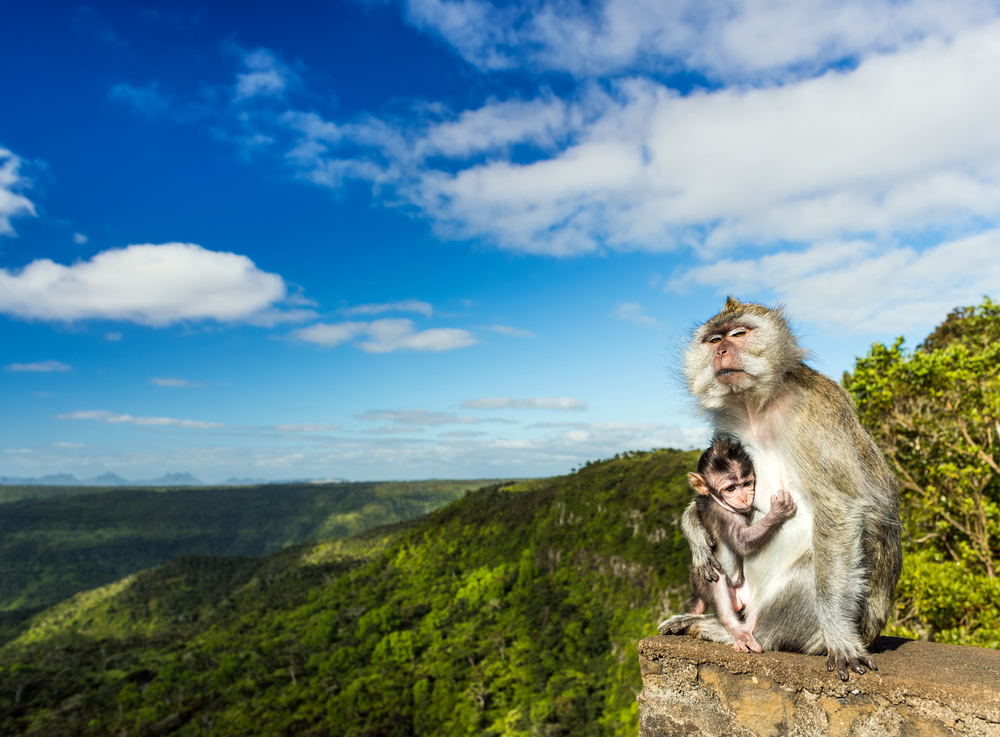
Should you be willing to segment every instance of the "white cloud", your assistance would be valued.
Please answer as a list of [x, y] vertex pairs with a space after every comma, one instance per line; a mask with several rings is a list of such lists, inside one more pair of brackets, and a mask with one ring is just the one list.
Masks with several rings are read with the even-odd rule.
[[227, 427], [220, 423], [165, 417], [138, 417], [127, 414], [121, 414], [99, 410], [90, 411], [77, 411], [69, 413], [56, 415], [56, 419], [71, 420], [90, 420], [112, 424], [131, 424], [141, 426], [172, 426], [199, 429], [215, 429]]
[[51, 445], [57, 448], [79, 448], [86, 447], [86, 444], [77, 442], [56, 442]]
[[510, 337], [529, 338], [536, 337], [534, 333], [530, 331], [497, 324], [489, 325], [487, 329]]
[[72, 370], [71, 366], [55, 360], [48, 360], [48, 361], [29, 363], [15, 363], [5, 366], [5, 370], [17, 372], [41, 372], [45, 373], [54, 372], [67, 372]]
[[460, 417], [452, 413], [430, 412], [424, 409], [417, 409], [413, 410], [378, 410], [356, 415], [356, 419], [364, 420], [387, 421], [397, 424], [423, 426], [434, 426], [444, 424], [466, 424], [483, 422], [479, 418], [470, 416]]
[[541, 409], [561, 411], [584, 411], [588, 407], [584, 401], [569, 397], [547, 398], [514, 399], [506, 397], [498, 398], [485, 398], [461, 402], [461, 407], [480, 409], [503, 409], [507, 408], [528, 409]]
[[281, 424], [274, 426], [274, 429], [284, 432], [305, 432], [305, 433], [334, 431], [342, 429], [340, 424], [320, 424], [300, 423], [298, 424]]
[[157, 386], [181, 388], [182, 387], [203, 387], [205, 384], [198, 382], [192, 382], [186, 379], [172, 378], [151, 378], [150, 383]]
[[466, 439], [488, 435], [488, 433], [479, 431], [451, 431], [449, 432], [439, 433], [437, 437], [446, 438]]
[[653, 70], [696, 69], [715, 79], [742, 80], [765, 76], [807, 75], [819, 66], [866, 53], [897, 49], [925, 36], [947, 36], [997, 16], [996, 4], [979, 0], [943, 3], [930, 0], [895, 2], [888, 0], [737, 0], [605, 0], [591, 3], [578, 0], [536, 0], [497, 4], [476, 0], [407, 0], [410, 22], [438, 33], [469, 61], [484, 70], [523, 66], [563, 71], [578, 75], [607, 74], [636, 68]]
[[34, 204], [19, 192], [30, 184], [19, 172], [22, 160], [8, 149], [0, 147], [0, 235], [12, 236], [16, 234], [10, 222], [12, 218], [22, 216], [32, 216], [36, 214]]
[[32, 449], [14, 449], [10, 448], [5, 450], [6, 453], [15, 454], [30, 454], [34, 452]]
[[131, 245], [125, 248], [103, 251], [89, 260], [65, 266], [46, 259], [36, 259], [20, 270], [0, 269], [0, 312], [23, 318], [67, 322], [90, 318], [128, 321], [153, 326], [162, 326], [185, 320], [210, 320], [271, 325], [284, 321], [304, 319], [315, 314], [304, 310], [283, 310], [276, 306], [286, 297], [286, 287], [280, 275], [260, 271], [246, 255], [211, 251], [194, 244], [169, 243], [160, 245]]
[[418, 427], [398, 426], [381, 426], [383, 427], [365, 429], [362, 432], [369, 434], [388, 434], [411, 433], [422, 433], [426, 431], [422, 428]]
[[108, 342], [119, 342], [123, 340], [123, 336], [121, 332], [115, 331], [105, 333], [104, 340]]
[[234, 100], [239, 101], [259, 96], [281, 96], [289, 86], [298, 83], [298, 76], [279, 60], [270, 50], [261, 48], [244, 54], [242, 60], [246, 71], [238, 74], [234, 94]]
[[[564, 256], [612, 249], [659, 251], [691, 246], [714, 253], [737, 242], [804, 242], [862, 234], [888, 236], [1000, 218], [1000, 106], [1000, 22], [992, 21], [940, 38], [905, 44], [893, 53], [871, 53], [855, 66], [777, 85], [732, 87], [681, 95], [657, 82], [637, 77], [616, 79], [605, 87], [584, 85], [573, 101], [543, 95], [532, 101], [490, 101], [474, 111], [413, 117], [406, 128], [368, 117], [348, 124], [325, 121], [314, 114], [290, 113], [285, 122], [299, 135], [289, 159], [307, 178], [337, 188], [349, 177], [369, 180], [378, 190], [416, 205], [442, 237], [487, 240], [509, 250]], [[528, 163], [515, 163], [510, 150], [519, 143], [537, 152]], [[440, 140], [461, 141], [450, 150]]]
[[73, 233], [72, 239], [75, 244], [80, 245], [84, 245], [90, 240], [87, 236], [81, 233]]
[[865, 241], [839, 241], [817, 244], [803, 250], [779, 253], [752, 259], [724, 259], [678, 273], [666, 287], [679, 293], [706, 286], [720, 295], [732, 293], [734, 283], [745, 293], [770, 291], [799, 319], [862, 331], [885, 331], [887, 326], [898, 332], [935, 324], [956, 305], [978, 304], [984, 294], [996, 294], [1000, 280], [1000, 229], [994, 229], [978, 235], [957, 239], [919, 250], [901, 246], [881, 246]]
[[478, 342], [468, 331], [454, 328], [436, 328], [419, 331], [415, 330], [413, 321], [406, 319], [383, 319], [370, 322], [347, 322], [335, 324], [320, 323], [293, 331], [290, 335], [296, 339], [329, 347], [363, 336], [367, 338], [357, 345], [367, 353], [385, 353], [399, 350], [444, 351], [471, 346]]
[[352, 339], [363, 332], [367, 326], [367, 323], [357, 322], [344, 322], [346, 323], [330, 324], [320, 323], [296, 330], [290, 335], [297, 339], [327, 347], [332, 347]]
[[432, 317], [433, 313], [433, 308], [431, 304], [421, 301], [412, 299], [392, 303], [366, 304], [340, 310], [341, 313], [348, 316], [361, 315], [371, 315], [380, 314], [393, 311], [402, 312], [414, 312], [419, 313], [428, 318]]
[[635, 302], [621, 303], [612, 311], [611, 315], [617, 318], [642, 325], [655, 326], [659, 324], [657, 320], [645, 314], [641, 305]]

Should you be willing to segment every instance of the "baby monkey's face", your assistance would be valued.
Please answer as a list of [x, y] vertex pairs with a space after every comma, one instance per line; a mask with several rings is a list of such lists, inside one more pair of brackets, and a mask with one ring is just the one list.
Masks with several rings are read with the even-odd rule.
[[709, 484], [712, 490], [728, 505], [738, 512], [749, 512], [753, 504], [755, 493], [755, 477], [752, 471], [744, 476], [738, 468], [732, 468], [729, 472], [709, 476]]

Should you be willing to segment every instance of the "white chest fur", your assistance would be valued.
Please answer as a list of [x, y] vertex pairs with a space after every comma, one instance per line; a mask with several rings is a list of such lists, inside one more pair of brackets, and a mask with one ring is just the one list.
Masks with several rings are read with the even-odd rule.
[[783, 489], [791, 495], [797, 506], [796, 515], [782, 524], [775, 536], [765, 547], [744, 561], [744, 570], [750, 592], [763, 585], [770, 590], [775, 589], [767, 583], [777, 578], [783, 578], [801, 556], [810, 552], [812, 545], [813, 521], [813, 507], [803, 494], [794, 473], [778, 451], [772, 447], [750, 443], [748, 448], [754, 463], [756, 479], [755, 505], [758, 510], [754, 515], [753, 522], [759, 521], [770, 509], [771, 498], [779, 489]]
[[812, 540], [814, 511], [809, 499], [805, 497], [793, 466], [783, 454], [774, 425], [781, 407], [772, 405], [771, 411], [755, 417], [746, 415], [739, 421], [717, 429], [738, 437], [751, 456], [756, 479], [754, 523], [770, 512], [771, 498], [779, 489], [783, 489], [791, 495], [797, 506], [796, 516], [783, 522], [775, 536], [764, 548], [744, 560], [744, 572], [746, 579], [745, 601], [749, 604], [755, 603], [754, 590], [778, 591], [783, 587], [770, 585], [772, 581], [785, 578], [801, 556], [809, 554], [812, 547]]

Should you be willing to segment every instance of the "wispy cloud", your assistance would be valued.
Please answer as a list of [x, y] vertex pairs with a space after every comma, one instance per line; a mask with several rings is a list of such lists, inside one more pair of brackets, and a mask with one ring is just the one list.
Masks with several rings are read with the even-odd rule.
[[245, 71], [238, 73], [234, 91], [234, 100], [239, 101], [261, 96], [280, 97], [290, 85], [296, 85], [300, 78], [269, 49], [260, 48], [242, 54], [242, 61]]
[[540, 409], [562, 411], [584, 411], [588, 407], [584, 401], [569, 397], [547, 398], [514, 399], [505, 397], [486, 398], [464, 401], [460, 405], [465, 408], [482, 409]]
[[274, 429], [284, 432], [303, 433], [336, 431], [341, 429], [341, 425], [337, 424], [322, 424], [300, 423], [296, 424], [283, 424], [275, 425]]
[[612, 311], [611, 315], [617, 318], [639, 324], [654, 327], [659, 324], [657, 320], [645, 314], [644, 310], [640, 304], [636, 302], [621, 303]]
[[89, 420], [111, 424], [130, 424], [140, 426], [172, 426], [197, 429], [215, 429], [227, 427], [221, 423], [166, 417], [146, 417], [123, 414], [100, 410], [92, 410], [88, 411], [78, 411], [56, 415], [56, 419], [69, 420]]
[[293, 331], [290, 337], [326, 347], [332, 347], [354, 339], [364, 337], [357, 345], [364, 351], [370, 353], [384, 353], [400, 350], [410, 350], [440, 352], [471, 346], [478, 342], [467, 330], [452, 328], [437, 328], [416, 331], [413, 321], [406, 319], [383, 319], [370, 322], [348, 322], [332, 324], [320, 323]]
[[994, 293], [1000, 283], [1000, 228], [977, 235], [950, 241], [920, 251], [902, 246], [882, 247], [867, 241], [837, 241], [819, 244], [797, 251], [767, 255], [752, 259], [721, 259], [715, 263], [681, 271], [668, 283], [667, 289], [681, 293], [702, 287], [711, 289], [721, 296], [732, 292], [733, 283], [747, 292], [769, 291], [789, 307], [798, 319], [841, 326], [860, 331], [879, 331], [890, 325], [895, 332], [936, 324], [952, 307], [979, 302], [984, 294]]
[[20, 192], [30, 185], [29, 180], [20, 174], [21, 159], [8, 149], [0, 147], [0, 235], [13, 236], [15, 232], [10, 222], [12, 218], [23, 216], [36, 216], [35, 205]]
[[413, 410], [378, 410], [356, 415], [356, 419], [379, 421], [387, 421], [396, 424], [419, 426], [434, 426], [444, 424], [466, 424], [483, 422], [480, 418], [469, 416], [461, 417], [451, 413], [435, 412], [430, 412], [424, 409], [415, 409]]
[[389, 312], [415, 312], [423, 315], [429, 319], [433, 314], [433, 306], [426, 302], [411, 299], [397, 302], [389, 303], [365, 304], [340, 310], [341, 313], [347, 316], [362, 315], [374, 315]]
[[442, 37], [470, 62], [484, 70], [523, 67], [566, 72], [579, 77], [687, 67], [717, 79], [737, 81], [811, 74], [824, 65], [877, 52], [898, 49], [926, 36], [946, 37], [996, 16], [996, 6], [974, 0], [963, 0], [946, 4], [925, 0], [901, 3], [884, 0], [830, 2], [826, 0], [780, 0], [764, 3], [747, 0], [682, 0], [667, 3], [650, 0], [604, 0], [595, 3], [521, 0], [509, 3], [491, 3], [480, 0], [406, 0], [410, 22]]
[[123, 340], [123, 336], [121, 332], [115, 331], [105, 333], [104, 340], [108, 342], [119, 342]]
[[170, 102], [160, 89], [159, 84], [154, 82], [141, 86], [136, 86], [126, 83], [120, 83], [111, 87], [108, 94], [110, 99], [123, 104], [135, 112], [150, 117], [157, 116], [169, 110]]
[[232, 253], [211, 251], [194, 244], [169, 243], [160, 245], [136, 245], [101, 252], [89, 260], [65, 266], [46, 259], [38, 259], [19, 270], [0, 269], [0, 312], [21, 318], [68, 322], [85, 319], [119, 320], [154, 326], [163, 326], [182, 321], [213, 320], [221, 322], [241, 322], [270, 326], [280, 322], [297, 321], [316, 316], [311, 310], [284, 309], [279, 305], [286, 296], [286, 286], [280, 275], [260, 271], [247, 256]]
[[383, 426], [376, 428], [369, 428], [362, 431], [363, 433], [372, 434], [422, 433], [426, 431], [419, 427], [389, 425], [391, 426]]
[[151, 378], [150, 383], [157, 386], [178, 388], [187, 387], [204, 387], [204, 384], [200, 382], [193, 382], [185, 379], [175, 378]]
[[76, 232], [78, 233], [73, 233], [72, 238], [73, 242], [77, 245], [85, 245], [90, 239], [84, 234]]
[[490, 326], [486, 329], [511, 337], [528, 338], [536, 337], [534, 332], [515, 328], [503, 325], [495, 324]]
[[73, 370], [70, 366], [59, 361], [53, 360], [29, 363], [15, 363], [5, 366], [5, 370], [16, 372], [40, 372], [44, 373], [57, 372], [67, 372]]

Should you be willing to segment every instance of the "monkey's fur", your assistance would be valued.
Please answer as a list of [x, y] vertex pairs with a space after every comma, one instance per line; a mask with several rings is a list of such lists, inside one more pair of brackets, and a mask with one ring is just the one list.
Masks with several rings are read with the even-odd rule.
[[[876, 666], [865, 649], [876, 641], [890, 614], [892, 595], [901, 570], [901, 535], [896, 480], [877, 447], [859, 423], [849, 395], [838, 384], [802, 363], [806, 353], [794, 338], [781, 311], [729, 297], [722, 311], [695, 331], [685, 355], [685, 375], [691, 392], [711, 420], [716, 433], [735, 436], [751, 455], [756, 473], [759, 502], [756, 520], [768, 513], [771, 493], [780, 488], [790, 492], [798, 507], [795, 517], [785, 522], [769, 545], [745, 561], [746, 617], [755, 619], [754, 636], [764, 649], [828, 655], [827, 666], [847, 681], [849, 669], [859, 673]], [[660, 623], [660, 633], [682, 633], [732, 645], [733, 638], [715, 616], [683, 613]], [[694, 568], [713, 581], [712, 554], [705, 532], [689, 509], [682, 522], [691, 544]]]

